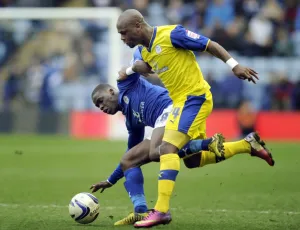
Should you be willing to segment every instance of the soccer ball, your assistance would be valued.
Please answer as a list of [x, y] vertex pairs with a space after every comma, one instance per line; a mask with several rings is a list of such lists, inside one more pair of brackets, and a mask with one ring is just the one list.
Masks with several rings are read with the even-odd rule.
[[81, 224], [87, 224], [92, 222], [97, 218], [99, 214], [99, 210], [100, 206], [97, 198], [91, 194], [89, 193], [79, 193], [72, 198], [69, 204], [69, 213], [72, 218], [77, 222]]

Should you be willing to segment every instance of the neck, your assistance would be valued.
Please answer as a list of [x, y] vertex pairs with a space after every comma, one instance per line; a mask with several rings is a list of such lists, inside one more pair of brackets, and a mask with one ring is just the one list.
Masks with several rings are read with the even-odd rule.
[[148, 48], [150, 44], [151, 39], [153, 34], [154, 28], [148, 25], [145, 28], [144, 34], [144, 38], [141, 45], [142, 45]]
[[120, 104], [118, 104], [118, 111], [122, 111], [122, 108]]

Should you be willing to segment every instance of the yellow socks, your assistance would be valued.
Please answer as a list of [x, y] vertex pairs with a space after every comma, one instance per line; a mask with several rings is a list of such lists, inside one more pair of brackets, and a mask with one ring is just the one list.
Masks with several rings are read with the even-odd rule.
[[237, 154], [245, 153], [249, 153], [250, 155], [251, 148], [250, 144], [248, 142], [244, 140], [239, 140], [241, 141], [231, 142], [225, 142], [224, 144], [225, 152], [224, 150], [224, 155], [225, 159], [221, 159], [218, 161], [215, 154], [209, 151], [202, 151], [201, 154], [200, 167], [202, 167], [208, 164], [213, 164], [219, 162], [219, 161], [227, 159]]
[[165, 213], [169, 210], [169, 206], [170, 198], [172, 194], [175, 185], [175, 181], [178, 173], [180, 169], [180, 159], [177, 153], [168, 153], [170, 154], [165, 154], [161, 156], [160, 157], [160, 171], [158, 185], [158, 198], [157, 202], [155, 206], [155, 210]]
[[247, 141], [243, 140], [239, 140], [241, 141], [231, 142], [225, 142], [224, 145], [225, 151], [224, 155], [226, 159], [227, 159], [233, 156], [234, 155], [244, 153], [249, 153], [249, 155], [251, 151], [251, 147], [250, 145]]

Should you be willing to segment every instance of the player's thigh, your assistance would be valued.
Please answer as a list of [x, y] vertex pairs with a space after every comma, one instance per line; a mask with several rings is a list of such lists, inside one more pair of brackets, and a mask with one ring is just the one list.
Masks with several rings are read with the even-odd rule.
[[126, 154], [124, 154], [121, 160], [121, 166], [123, 171], [127, 170], [127, 169], [140, 166], [148, 163], [151, 162], [150, 157], [149, 159], [150, 144], [150, 140], [146, 139], [140, 143], [129, 150], [128, 151]]
[[[168, 142], [172, 141], [172, 145], [175, 141], [173, 137], [165, 137], [167, 135], [171, 136], [171, 134], [167, 134], [167, 130], [177, 131], [182, 133], [189, 137], [189, 139], [194, 139], [200, 137], [205, 137], [206, 129], [206, 120], [211, 112], [213, 107], [212, 96], [210, 90], [206, 94], [199, 96], [188, 96], [186, 100], [178, 103], [174, 103], [172, 112], [169, 117], [169, 119], [166, 126], [166, 130], [163, 140]], [[180, 149], [186, 142], [186, 140], [177, 144], [177, 147]], [[175, 135], [179, 136], [180, 139], [180, 135]]]
[[[174, 146], [166, 142], [162, 142], [162, 139], [164, 135], [165, 129], [165, 127], [173, 107], [172, 104], [165, 109], [164, 110], [162, 114], [158, 117], [155, 123], [155, 127], [152, 134], [150, 148], [150, 159], [154, 161], [159, 161], [160, 155], [165, 153], [160, 151], [162, 150], [166, 147], [169, 147], [177, 149], [176, 146]], [[174, 152], [178, 152], [176, 151], [166, 149], [165, 152], [167, 153]]]
[[162, 139], [164, 134], [165, 129], [164, 125], [163, 127], [158, 127], [153, 130], [151, 137], [150, 148], [149, 157], [151, 161], [154, 161], [159, 162], [160, 158], [159, 152], [157, 151], [158, 145], [159, 147], [162, 143]]
[[213, 104], [212, 95], [210, 91], [208, 91], [205, 95], [201, 96], [203, 98], [204, 96], [204, 101], [200, 108], [198, 113], [192, 123], [188, 131], [188, 135], [192, 138], [190, 139], [205, 139], [206, 137], [206, 121], [208, 117], [211, 113], [213, 108]]

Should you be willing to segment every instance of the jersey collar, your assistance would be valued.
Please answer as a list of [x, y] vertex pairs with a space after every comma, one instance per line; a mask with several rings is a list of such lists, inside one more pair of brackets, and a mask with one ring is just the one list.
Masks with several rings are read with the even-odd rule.
[[149, 52], [151, 52], [151, 50], [154, 40], [156, 36], [157, 31], [157, 27], [154, 27], [153, 30], [152, 36], [150, 41], [149, 46], [147, 50]]
[[122, 101], [122, 96], [123, 95], [119, 94], [118, 99], [118, 103], [120, 110], [118, 110], [123, 112]]

